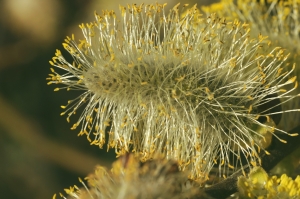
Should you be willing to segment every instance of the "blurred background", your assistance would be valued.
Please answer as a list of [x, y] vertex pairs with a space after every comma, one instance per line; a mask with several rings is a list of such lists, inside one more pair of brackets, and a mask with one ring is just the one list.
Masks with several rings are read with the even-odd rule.
[[[94, 167], [98, 164], [108, 167], [115, 158], [114, 150], [106, 152], [106, 148], [100, 149], [96, 146], [90, 146], [85, 136], [77, 137], [78, 132], [70, 130], [71, 124], [67, 123], [66, 118], [60, 116], [61, 110], [60, 106], [64, 104], [78, 94], [64, 92], [53, 92], [54, 86], [47, 86], [46, 79], [50, 70], [49, 60], [53, 57], [56, 49], [62, 50], [63, 54], [68, 54], [63, 50], [62, 43], [65, 37], [74, 33], [77, 40], [81, 35], [78, 24], [93, 21], [95, 10], [99, 13], [103, 10], [118, 10], [119, 4], [125, 5], [129, 3], [155, 3], [155, 1], [145, 1], [137, 0], [133, 1], [99, 0], [0, 0], [0, 180], [0, 199], [42, 199], [51, 198], [55, 193], [64, 192], [63, 189], [75, 184], [79, 186], [78, 177], [83, 178], [93, 171]], [[213, 2], [206, 0], [192, 1], [182, 0], [182, 4], [188, 3], [192, 5], [196, 3], [200, 6]], [[179, 2], [168, 0], [163, 1], [159, 0], [158, 3], [167, 3], [170, 8]]]

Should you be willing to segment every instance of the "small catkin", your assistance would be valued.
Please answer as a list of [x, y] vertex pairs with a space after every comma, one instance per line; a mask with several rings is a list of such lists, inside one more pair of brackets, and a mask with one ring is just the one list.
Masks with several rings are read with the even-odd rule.
[[[141, 163], [138, 158], [131, 154], [126, 154], [114, 162], [110, 171], [102, 166], [97, 166], [94, 173], [90, 174], [86, 179], [88, 183], [88, 187], [80, 178], [80, 182], [83, 184], [84, 188], [79, 188], [75, 185], [70, 187], [69, 189], [64, 189], [69, 199], [155, 199], [153, 198], [167, 199], [171, 198], [178, 199], [187, 198], [191, 199], [200, 197], [203, 198], [208, 199], [212, 198], [208, 196], [198, 188], [200, 187], [189, 181], [185, 172], [180, 172], [176, 161], [172, 160], [168, 160], [162, 157], [157, 157], [151, 160]], [[60, 193], [61, 197], [67, 199], [64, 195]], [[55, 199], [56, 195], [52, 198]]]

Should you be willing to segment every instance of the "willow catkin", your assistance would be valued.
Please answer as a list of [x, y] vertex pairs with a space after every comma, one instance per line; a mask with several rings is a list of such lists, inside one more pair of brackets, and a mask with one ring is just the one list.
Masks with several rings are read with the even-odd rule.
[[[227, 173], [228, 168], [233, 169], [241, 165], [240, 156], [247, 157], [248, 164], [256, 165], [260, 163], [259, 150], [264, 148], [267, 136], [256, 129], [263, 129], [271, 135], [276, 128], [269, 115], [282, 113], [258, 108], [276, 99], [288, 101], [295, 97], [289, 93], [297, 87], [296, 77], [288, 77], [292, 70], [285, 61], [288, 56], [280, 47], [271, 49], [264, 36], [249, 37], [249, 26], [238, 21], [229, 22], [214, 15], [203, 17], [198, 14], [197, 8], [177, 5], [167, 13], [164, 5], [155, 4], [153, 5], [133, 5], [119, 8], [122, 16], [119, 20], [113, 11], [103, 11], [102, 15], [95, 14], [96, 22], [80, 25], [85, 39], [77, 42], [74, 37], [67, 37], [63, 46], [72, 56], [74, 61], [69, 63], [58, 49], [50, 64], [59, 69], [57, 73], [52, 67], [48, 80], [50, 84], [62, 85], [54, 90], [82, 90], [82, 94], [62, 107], [64, 111], [61, 115], [67, 115], [67, 122], [78, 111], [79, 117], [71, 129], [79, 129], [79, 135], [86, 135], [91, 144], [103, 147], [106, 143], [108, 148], [114, 148], [119, 155], [129, 151], [139, 153], [144, 161], [149, 159], [157, 152], [163, 153], [166, 157], [178, 160], [181, 170], [189, 169], [191, 179], [205, 180], [214, 164], [218, 163], [221, 174]], [[291, 90], [282, 89], [287, 84], [293, 85]], [[265, 118], [267, 123], [260, 122], [259, 118]], [[290, 72], [282, 72], [283, 68]]]
[[[171, 198], [178, 199], [186, 198], [187, 199], [198, 198], [211, 199], [205, 193], [188, 180], [186, 173], [179, 171], [177, 162], [173, 160], [168, 160], [162, 157], [157, 157], [152, 160], [141, 163], [138, 158], [131, 154], [126, 154], [114, 162], [110, 171], [102, 166], [97, 166], [94, 173], [90, 174], [86, 179], [88, 181], [88, 185], [80, 179], [80, 182], [83, 184], [84, 188], [79, 188], [75, 185], [70, 187], [69, 189], [65, 189], [69, 199], [155, 199], [167, 199]], [[65, 194], [60, 193], [61, 197], [66, 199]], [[56, 198], [56, 193], [53, 198], [54, 199]]]

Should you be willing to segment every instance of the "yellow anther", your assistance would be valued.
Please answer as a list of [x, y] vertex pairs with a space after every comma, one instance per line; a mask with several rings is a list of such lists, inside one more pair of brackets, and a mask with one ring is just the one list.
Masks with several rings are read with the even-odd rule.
[[115, 59], [115, 54], [112, 53], [111, 55], [110, 62], [114, 61]]
[[130, 68], [134, 67], [135, 64], [131, 62], [131, 63], [128, 64], [129, 69]]
[[222, 160], [220, 165], [222, 165], [220, 166], [224, 165], [224, 160]]
[[294, 88], [295, 90], [298, 86], [298, 81], [296, 81], [295, 84]]
[[228, 165], [228, 166], [230, 169], [234, 169], [234, 166], [229, 164]]
[[184, 75], [182, 76], [181, 76], [177, 78], [175, 78], [176, 81], [181, 82], [183, 79], [184, 81], [185, 75]]
[[257, 163], [254, 161], [249, 162], [251, 163], [251, 165], [255, 167], [256, 165], [257, 167]]
[[74, 123], [72, 127], [71, 126], [71, 130], [75, 130], [78, 126], [79, 124], [78, 123]]
[[248, 111], [249, 114], [252, 110], [252, 105], [250, 105]]
[[251, 100], [255, 99], [251, 96], [249, 95], [248, 95], [247, 98]]
[[57, 49], [56, 50], [55, 54], [57, 57], [61, 56], [61, 51]]
[[178, 10], [178, 6], [179, 8], [180, 3], [176, 4], [173, 8], [173, 10], [177, 12]]
[[282, 139], [278, 138], [280, 142], [285, 143], [287, 143], [287, 141]]
[[86, 138], [89, 142], [93, 142], [92, 141], [90, 137], [86, 137]]
[[146, 104], [145, 103], [141, 103], [140, 106], [144, 107], [142, 108], [147, 108]]
[[295, 81], [297, 78], [297, 76], [295, 76], [291, 78], [285, 83], [289, 84], [295, 82]]
[[68, 43], [62, 43], [63, 47], [66, 49], [67, 49], [71, 48]]

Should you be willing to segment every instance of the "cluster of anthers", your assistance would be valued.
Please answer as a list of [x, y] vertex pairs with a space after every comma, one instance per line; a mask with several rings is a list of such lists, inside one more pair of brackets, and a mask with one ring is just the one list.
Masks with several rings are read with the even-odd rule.
[[[229, 22], [214, 15], [202, 17], [195, 6], [188, 9], [186, 5], [177, 5], [167, 13], [164, 5], [157, 4], [153, 5], [133, 5], [120, 8], [122, 18], [118, 19], [113, 11], [103, 11], [102, 15], [95, 14], [96, 22], [79, 25], [85, 38], [77, 43], [73, 35], [65, 40], [64, 47], [72, 56], [74, 61], [70, 64], [58, 49], [50, 64], [59, 69], [59, 73], [52, 68], [48, 84], [64, 85], [54, 90], [83, 90], [82, 94], [63, 107], [64, 111], [61, 115], [67, 115], [67, 120], [81, 109], [81, 113], [71, 129], [79, 128], [79, 135], [86, 135], [91, 144], [102, 147], [107, 143], [108, 148], [115, 148], [117, 155], [132, 152], [140, 154], [143, 160], [151, 159], [155, 153], [164, 154], [166, 158], [172, 158], [178, 161], [181, 170], [188, 169], [190, 178], [202, 181], [208, 179], [208, 174], [214, 165], [218, 165], [220, 174], [227, 174], [228, 168], [234, 169], [242, 165], [241, 159], [245, 158], [249, 165], [260, 165], [259, 151], [265, 149], [269, 142], [268, 138], [274, 135], [274, 131], [286, 132], [277, 128], [273, 116], [284, 112], [276, 107], [296, 97], [290, 93], [298, 87], [296, 77], [289, 77], [295, 66], [291, 67], [286, 62], [288, 55], [281, 47], [271, 48], [271, 44], [262, 34], [251, 38], [249, 26], [236, 20]], [[284, 89], [286, 85], [294, 85], [288, 90]]]
[[269, 176], [263, 169], [259, 167], [254, 167], [251, 171], [247, 176], [240, 176], [237, 184], [240, 196], [243, 198], [248, 198], [269, 199], [280, 198], [299, 199], [300, 197], [300, 176], [293, 180], [293, 179], [284, 174], [280, 177], [274, 176]]

